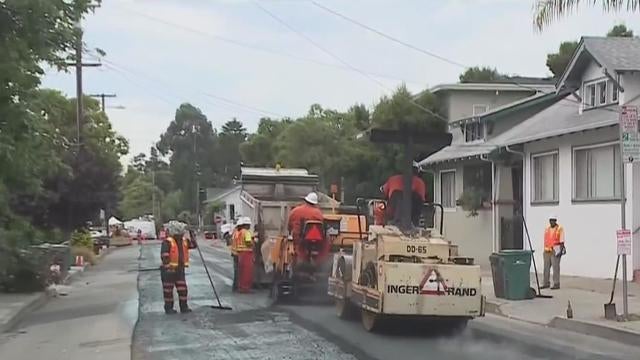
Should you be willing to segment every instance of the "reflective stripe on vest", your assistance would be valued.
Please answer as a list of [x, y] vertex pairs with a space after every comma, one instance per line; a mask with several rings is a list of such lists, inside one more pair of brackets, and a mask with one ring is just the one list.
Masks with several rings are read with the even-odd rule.
[[[174, 267], [179, 267], [179, 255], [178, 246], [176, 240], [171, 237], [167, 237], [167, 242], [168, 240], [170, 245], [169, 254], [169, 266]], [[182, 239], [184, 267], [189, 267], [189, 244], [187, 239]]]
[[554, 229], [550, 226], [547, 226], [545, 230], [544, 237], [544, 250], [549, 251], [553, 250], [553, 246], [557, 245], [562, 243], [562, 234], [563, 230], [561, 226], [557, 225]]
[[234, 237], [233, 241], [235, 250], [237, 252], [252, 251], [252, 243], [253, 239], [252, 235], [250, 231], [245, 229], [240, 229], [234, 233]]

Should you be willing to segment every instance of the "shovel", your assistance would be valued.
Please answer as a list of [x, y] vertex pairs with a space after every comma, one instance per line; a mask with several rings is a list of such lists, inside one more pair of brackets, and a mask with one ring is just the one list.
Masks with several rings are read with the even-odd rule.
[[199, 244], [196, 248], [198, 252], [205, 270], [211, 286], [213, 290], [215, 297], [217, 301], [217, 305], [210, 305], [210, 307], [214, 309], [227, 310], [231, 310], [233, 309], [229, 306], [224, 306], [221, 302], [218, 294], [207, 266], [202, 253], [200, 249]]
[[553, 296], [549, 295], [545, 295], [541, 294], [541, 291], [539, 282], [539, 278], [536, 265], [535, 258], [533, 254], [533, 249], [527, 225], [523, 215], [522, 217], [523, 223], [528, 242], [529, 246], [531, 250], [531, 255], [532, 261], [534, 268], [534, 272], [536, 280], [537, 290], [535, 297], [542, 298], [553, 298]]
[[620, 255], [618, 255], [617, 258], [614, 275], [612, 289], [610, 298], [609, 302], [604, 304], [604, 310], [605, 318], [609, 320], [617, 320], [617, 315], [616, 306], [613, 302], [614, 295], [616, 283], [619, 264], [620, 259]]

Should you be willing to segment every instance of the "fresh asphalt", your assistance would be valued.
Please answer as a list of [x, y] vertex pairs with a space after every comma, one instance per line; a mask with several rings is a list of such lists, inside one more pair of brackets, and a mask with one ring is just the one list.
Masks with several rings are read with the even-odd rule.
[[[233, 307], [232, 311], [216, 310], [209, 308], [215, 301], [203, 267], [196, 252], [192, 252], [192, 265], [187, 276], [193, 314], [169, 316], [163, 315], [159, 273], [151, 271], [140, 273], [138, 283], [140, 295], [140, 318], [134, 334], [133, 359], [377, 359], [478, 359], [638, 359], [637, 349], [604, 340], [490, 316], [472, 321], [466, 331], [456, 335], [442, 336], [438, 330], [416, 324], [391, 324], [383, 333], [367, 333], [358, 320], [346, 321], [337, 317], [332, 306], [300, 305], [272, 305], [265, 290], [248, 295], [231, 293], [230, 289], [232, 278], [232, 261], [227, 249], [221, 246], [213, 246], [201, 240], [203, 254], [223, 303]], [[147, 268], [157, 266], [159, 262], [158, 245], [146, 245], [141, 250], [140, 267]]]

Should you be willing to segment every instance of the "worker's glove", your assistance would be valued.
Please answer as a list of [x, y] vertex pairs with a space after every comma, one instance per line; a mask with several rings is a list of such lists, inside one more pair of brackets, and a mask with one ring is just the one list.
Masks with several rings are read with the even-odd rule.
[[293, 240], [293, 236], [292, 235], [288, 235], [287, 238], [287, 240], [292, 241]]
[[561, 243], [561, 249], [560, 256], [566, 255], [566, 247], [564, 243]]

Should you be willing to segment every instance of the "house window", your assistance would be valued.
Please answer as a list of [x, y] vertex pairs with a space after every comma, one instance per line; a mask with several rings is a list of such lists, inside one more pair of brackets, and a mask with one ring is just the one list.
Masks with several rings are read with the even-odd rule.
[[558, 151], [532, 155], [532, 202], [558, 202]]
[[601, 105], [606, 105], [607, 103], [607, 81], [604, 81], [597, 83], [598, 99], [598, 104]]
[[596, 96], [596, 88], [595, 84], [588, 84], [590, 85], [585, 85], [585, 89], [584, 104], [586, 108], [594, 107], [596, 103], [595, 104]]
[[464, 129], [465, 141], [468, 142], [480, 140], [484, 139], [484, 123], [476, 122], [472, 122], [464, 125]]
[[463, 166], [463, 191], [470, 191], [479, 192], [484, 202], [491, 200], [492, 188], [491, 163], [484, 162], [480, 164]]
[[618, 101], [618, 96], [619, 90], [617, 86], [612, 82], [611, 86], [609, 87], [612, 89], [611, 98], [611, 102], [613, 103], [617, 103]]
[[488, 111], [488, 106], [486, 105], [480, 104], [476, 104], [474, 105], [473, 106], [473, 114], [474, 116], [482, 114]]
[[443, 171], [440, 173], [441, 201], [443, 208], [451, 209], [456, 207], [456, 202], [455, 179], [455, 170], [451, 170], [447, 171]]
[[573, 168], [573, 179], [574, 187], [573, 196], [574, 200], [613, 200], [619, 198], [621, 193], [620, 188], [620, 175], [621, 167], [620, 149], [618, 143], [609, 143], [595, 146], [575, 148], [573, 156], [574, 161]]

